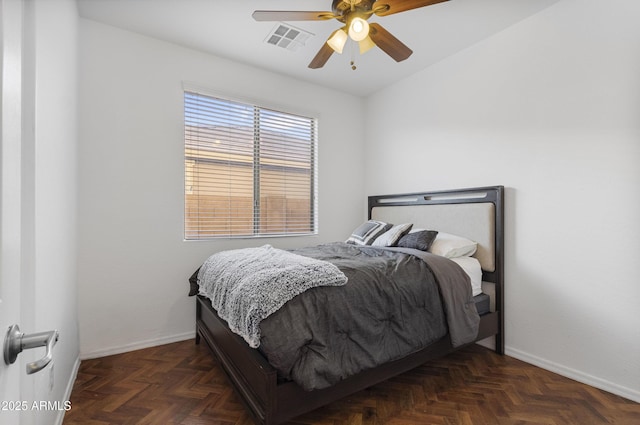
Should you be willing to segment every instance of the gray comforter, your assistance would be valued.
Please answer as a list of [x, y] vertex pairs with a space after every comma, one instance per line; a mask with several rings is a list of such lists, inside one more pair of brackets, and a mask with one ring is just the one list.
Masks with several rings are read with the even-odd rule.
[[326, 388], [356, 373], [405, 356], [421, 349], [449, 334], [455, 347], [473, 341], [478, 333], [479, 317], [474, 305], [468, 276], [456, 264], [445, 258], [420, 251], [401, 248], [364, 247], [342, 243], [336, 243], [294, 250], [295, 254], [332, 262], [349, 278], [345, 286], [312, 288], [297, 296], [261, 322], [261, 342], [260, 349], [283, 378], [293, 380], [306, 390]]
[[253, 348], [260, 346], [260, 324], [262, 320], [272, 314], [293, 298], [311, 288], [322, 286], [337, 286], [344, 285], [348, 279], [334, 264], [274, 248], [270, 244], [259, 247], [224, 251], [211, 255], [201, 267], [198, 274], [199, 294], [207, 297], [220, 317], [226, 321], [230, 329], [241, 336]]

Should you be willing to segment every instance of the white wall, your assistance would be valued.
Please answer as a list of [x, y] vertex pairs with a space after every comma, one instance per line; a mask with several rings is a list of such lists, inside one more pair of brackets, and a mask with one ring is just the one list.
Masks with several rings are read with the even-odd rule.
[[[366, 214], [362, 200], [364, 167], [360, 154], [363, 150], [362, 99], [357, 98], [94, 22], [81, 19], [80, 67], [79, 224], [79, 304], [81, 357], [88, 358], [194, 336], [195, 299], [187, 297], [189, 275], [211, 254], [219, 250], [266, 244], [286, 248], [344, 239]], [[310, 112], [319, 116], [319, 235], [314, 237], [218, 240], [209, 242], [183, 242], [183, 80], [228, 94], [283, 108]]]
[[369, 98], [366, 105], [367, 128], [366, 193], [374, 194], [501, 184], [506, 185], [506, 353], [640, 402], [640, 286], [638, 282], [640, 270], [640, 189], [640, 4], [636, 0], [592, 1], [564, 0], [515, 26]]
[[[25, 228], [23, 273], [27, 282], [23, 305], [22, 330], [28, 333], [58, 329], [60, 338], [54, 349], [53, 361], [45, 369], [26, 380], [29, 387], [23, 390], [37, 401], [68, 401], [79, 362], [79, 347], [77, 305], [77, 234], [76, 230], [77, 210], [77, 68], [78, 16], [76, 1], [72, 0], [50, 0], [25, 3], [24, 74], [23, 78], [24, 100], [23, 181], [25, 188], [23, 199], [23, 220]], [[36, 411], [26, 418], [26, 422], [46, 425], [62, 422], [63, 410]], [[45, 354], [43, 348], [25, 352], [21, 355], [32, 362]]]
[[[363, 195], [500, 184], [507, 186], [506, 342], [508, 354], [636, 400], [640, 400], [640, 330], [638, 269], [640, 218], [640, 142], [640, 28], [636, 24], [640, 9], [636, 0], [593, 1], [564, 0], [521, 23], [363, 101], [356, 98], [86, 20], [80, 24], [79, 269], [80, 356], [93, 357], [193, 336], [193, 299], [186, 298], [188, 275], [210, 254], [218, 250], [271, 243], [282, 248], [342, 239], [364, 216]], [[320, 234], [316, 237], [188, 242], [182, 241], [182, 81], [186, 80], [229, 94], [320, 114]], [[344, 126], [344, 116], [367, 126]]]

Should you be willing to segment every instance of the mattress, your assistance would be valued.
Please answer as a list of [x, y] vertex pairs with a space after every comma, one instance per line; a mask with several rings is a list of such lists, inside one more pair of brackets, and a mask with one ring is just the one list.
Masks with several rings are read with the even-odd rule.
[[450, 258], [450, 260], [458, 264], [465, 272], [469, 276], [471, 281], [472, 295], [476, 296], [482, 293], [482, 270], [480, 262], [476, 258], [472, 257], [458, 257], [454, 258]]

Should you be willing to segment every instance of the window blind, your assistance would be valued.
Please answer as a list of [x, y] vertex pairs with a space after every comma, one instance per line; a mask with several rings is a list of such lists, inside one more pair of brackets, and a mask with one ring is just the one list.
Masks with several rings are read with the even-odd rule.
[[185, 138], [185, 239], [205, 239], [219, 237], [234, 237], [314, 234], [317, 229], [316, 155], [317, 139], [317, 124], [315, 119], [206, 95], [191, 91], [184, 92]]

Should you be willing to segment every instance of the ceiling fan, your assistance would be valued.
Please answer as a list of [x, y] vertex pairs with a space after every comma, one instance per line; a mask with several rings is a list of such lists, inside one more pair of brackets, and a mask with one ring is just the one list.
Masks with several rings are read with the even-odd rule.
[[373, 15], [385, 16], [443, 2], [449, 0], [332, 0], [332, 12], [324, 11], [289, 11], [255, 10], [252, 16], [257, 21], [311, 21], [335, 19], [345, 25], [333, 32], [310, 63], [308, 67], [313, 69], [322, 68], [334, 52], [341, 53], [348, 38], [358, 42], [361, 55], [375, 46], [377, 46], [398, 62], [405, 60], [414, 52], [408, 47], [377, 23], [368, 23], [368, 19]]

